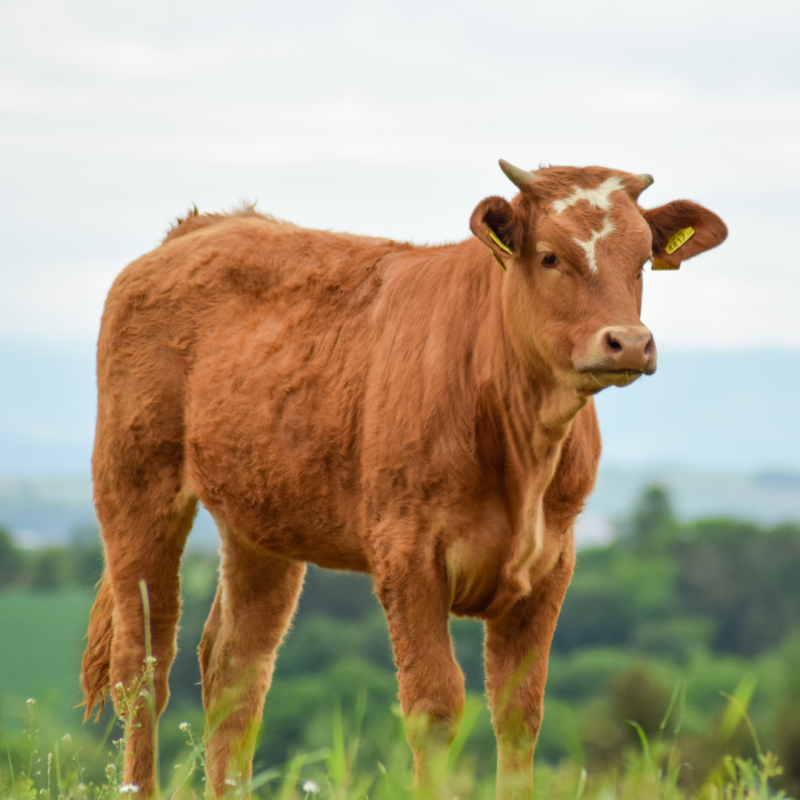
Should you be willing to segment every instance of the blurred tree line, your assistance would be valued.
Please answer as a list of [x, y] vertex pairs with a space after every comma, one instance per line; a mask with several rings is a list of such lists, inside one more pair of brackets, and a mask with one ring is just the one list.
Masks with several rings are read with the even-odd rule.
[[101, 577], [103, 569], [103, 554], [96, 525], [85, 525], [73, 530], [70, 545], [37, 549], [25, 549], [17, 547], [9, 531], [0, 525], [0, 591], [7, 589], [28, 589], [36, 591], [57, 591], [69, 588], [93, 587]]
[[777, 646], [790, 631], [800, 628], [800, 528], [795, 523], [763, 528], [751, 523], [726, 519], [706, 520], [683, 525], [677, 523], [665, 491], [657, 486], [645, 491], [629, 519], [620, 526], [620, 536], [608, 547], [580, 550], [575, 575], [565, 600], [553, 646], [556, 652], [566, 653], [580, 646], [630, 646], [640, 651], [668, 656], [683, 662], [697, 646], [706, 645], [712, 652], [752, 657]]
[[[711, 772], [724, 750], [752, 754], [753, 744], [744, 726], [723, 735], [721, 691], [734, 693], [745, 678], [757, 684], [748, 708], [767, 746], [777, 750], [785, 768], [785, 788], [800, 793], [800, 557], [800, 526], [793, 524], [764, 527], [730, 518], [680, 523], [663, 488], [651, 487], [640, 496], [629, 517], [618, 524], [617, 537], [607, 546], [581, 549], [553, 643], [546, 699], [546, 715], [537, 754], [553, 762], [567, 755], [596, 769], [618, 763], [628, 747], [638, 747], [638, 734], [628, 721], [635, 720], [649, 737], [657, 737], [676, 688], [681, 701], [673, 703], [672, 724], [678, 719], [691, 781]], [[297, 749], [312, 750], [329, 745], [335, 709], [352, 710], [363, 692], [368, 698], [363, 757], [369, 761], [392, 748], [401, 735], [392, 654], [384, 617], [367, 576], [329, 572], [310, 566], [293, 627], [279, 654], [256, 758], [256, 768], [282, 763]], [[162, 729], [165, 770], [182, 744], [178, 723], [189, 720], [198, 733], [203, 727], [196, 648], [216, 589], [218, 557], [192, 551], [185, 556], [182, 573], [184, 600], [178, 654], [170, 676], [171, 698]], [[48, 591], [95, 584], [103, 569], [96, 529], [77, 530], [69, 547], [26, 552], [15, 547], [9, 533], [0, 529], [0, 589]], [[451, 624], [457, 658], [464, 671], [469, 692], [483, 694], [483, 627], [474, 620], [454, 619]], [[465, 749], [478, 775], [493, 770], [495, 749], [488, 712], [482, 712]]]

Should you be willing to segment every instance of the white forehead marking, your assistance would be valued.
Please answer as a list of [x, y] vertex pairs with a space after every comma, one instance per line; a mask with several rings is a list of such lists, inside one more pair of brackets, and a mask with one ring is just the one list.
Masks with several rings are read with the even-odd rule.
[[623, 182], [616, 175], [608, 178], [599, 186], [593, 189], [584, 189], [576, 187], [572, 195], [564, 199], [553, 201], [552, 206], [556, 212], [560, 213], [581, 200], [587, 200], [591, 207], [607, 211], [611, 209], [610, 195], [615, 191], [624, 190]]
[[603, 226], [600, 231], [594, 231], [591, 236], [587, 241], [582, 241], [575, 237], [573, 239], [584, 251], [586, 255], [589, 270], [593, 272], [597, 272], [597, 266], [595, 254], [595, 245], [600, 239], [614, 231], [615, 227], [611, 219], [610, 215], [606, 214], [603, 221]]

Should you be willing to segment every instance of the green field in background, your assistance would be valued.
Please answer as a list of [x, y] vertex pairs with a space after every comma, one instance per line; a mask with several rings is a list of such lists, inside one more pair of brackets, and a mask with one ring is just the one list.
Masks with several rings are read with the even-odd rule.
[[25, 702], [29, 698], [35, 698], [41, 707], [63, 711], [63, 719], [72, 722], [79, 713], [70, 711], [82, 700], [79, 682], [79, 669], [93, 593], [85, 589], [53, 592], [6, 591], [0, 593], [0, 698], [2, 702], [2, 726], [8, 734], [20, 729], [27, 712]]

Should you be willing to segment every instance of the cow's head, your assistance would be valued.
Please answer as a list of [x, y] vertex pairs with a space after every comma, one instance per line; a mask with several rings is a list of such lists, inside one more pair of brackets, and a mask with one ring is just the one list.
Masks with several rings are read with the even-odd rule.
[[656, 348], [651, 332], [641, 323], [642, 269], [651, 258], [655, 268], [677, 268], [681, 262], [723, 242], [728, 231], [720, 218], [700, 205], [682, 199], [647, 211], [636, 204], [640, 193], [653, 182], [652, 177], [597, 167], [551, 167], [529, 172], [500, 161], [503, 170], [521, 191], [510, 203], [501, 197], [488, 197], [477, 206], [469, 222], [473, 233], [491, 250], [506, 273], [503, 279], [503, 318], [510, 337], [521, 356], [546, 365], [582, 393], [593, 393], [609, 385], [626, 385], [656, 369]]

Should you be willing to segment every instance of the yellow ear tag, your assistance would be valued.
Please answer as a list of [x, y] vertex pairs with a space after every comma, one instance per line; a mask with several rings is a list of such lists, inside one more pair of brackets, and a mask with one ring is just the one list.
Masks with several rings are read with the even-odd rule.
[[494, 257], [498, 264], [504, 272], [507, 271], [507, 268], [500, 257], [493, 251], [491, 251]]
[[[490, 227], [487, 224], [487, 229], [490, 237], [495, 244], [504, 252], [512, 256], [512, 252]], [[498, 264], [504, 272], [507, 271], [507, 267], [497, 253], [492, 250], [491, 252]]]
[[488, 225], [487, 229], [492, 240], [499, 248], [509, 255], [513, 255], [512, 251], [508, 247], [497, 235]]
[[675, 264], [668, 262], [655, 258], [652, 259], [651, 270], [676, 270], [680, 268], [680, 262]]
[[682, 246], [695, 234], [695, 230], [691, 227], [686, 227], [675, 232], [668, 241], [664, 249], [667, 254], [671, 254]]

